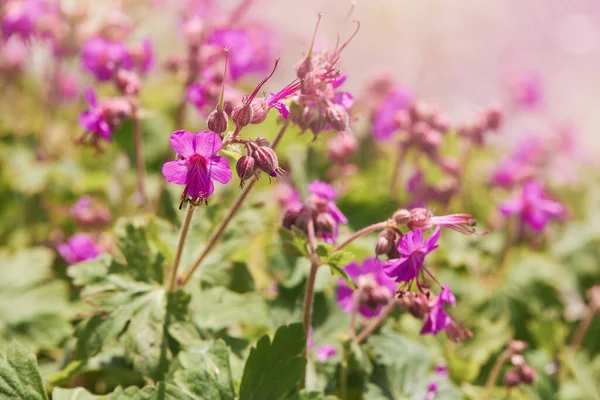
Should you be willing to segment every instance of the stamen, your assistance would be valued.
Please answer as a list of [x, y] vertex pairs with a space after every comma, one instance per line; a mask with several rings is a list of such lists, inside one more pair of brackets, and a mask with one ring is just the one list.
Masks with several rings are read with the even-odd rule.
[[340, 48], [336, 53], [334, 53], [332, 57], [335, 59], [339, 58], [340, 53], [344, 50], [347, 45], [351, 42], [358, 32], [360, 28], [360, 22], [357, 20], [352, 21], [356, 24], [356, 28], [354, 32], [350, 37]]

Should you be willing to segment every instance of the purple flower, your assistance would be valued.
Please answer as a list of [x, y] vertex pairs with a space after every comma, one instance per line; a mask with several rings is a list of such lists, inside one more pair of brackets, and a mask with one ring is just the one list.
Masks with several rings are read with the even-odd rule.
[[81, 233], [73, 236], [65, 243], [61, 243], [56, 247], [59, 253], [67, 263], [72, 264], [96, 258], [100, 254], [100, 250], [87, 234]]
[[345, 272], [357, 283], [358, 289], [353, 291], [343, 279], [338, 280], [337, 297], [337, 302], [341, 309], [347, 312], [351, 312], [356, 308], [365, 318], [370, 318], [379, 314], [382, 308], [394, 295], [396, 291], [396, 283], [383, 272], [383, 263], [375, 258], [368, 258], [363, 261], [362, 266], [356, 263], [352, 263], [344, 267]]
[[380, 141], [385, 141], [391, 138], [393, 133], [398, 129], [395, 116], [398, 111], [405, 109], [408, 107], [412, 100], [412, 96], [409, 92], [397, 89], [389, 94], [376, 114], [372, 125], [373, 133], [376, 139]]
[[8, 2], [3, 5], [2, 29], [2, 33], [5, 40], [16, 34], [25, 40], [31, 39], [36, 33], [37, 27], [39, 20], [49, 13], [56, 11], [56, 7], [49, 2], [44, 0], [18, 0]]
[[213, 179], [222, 184], [228, 183], [233, 177], [226, 157], [216, 156], [222, 147], [222, 140], [216, 133], [206, 130], [195, 134], [188, 131], [181, 130], [173, 133], [170, 139], [172, 147], [178, 155], [178, 160], [168, 162], [163, 165], [162, 172], [168, 182], [185, 186], [182, 196], [182, 203], [188, 201], [194, 204], [199, 204], [211, 195], [214, 191]]
[[266, 101], [269, 108], [276, 108], [284, 119], [288, 118], [290, 113], [289, 108], [283, 103], [281, 101], [294, 95], [301, 87], [301, 80], [295, 80], [276, 94], [271, 93], [267, 97]]
[[133, 62], [129, 53], [124, 43], [119, 41], [112, 41], [98, 36], [87, 40], [83, 45], [82, 50], [82, 64], [84, 68], [93, 73], [99, 81], [106, 81], [112, 79], [114, 73], [117, 67], [128, 69], [133, 68]]
[[420, 334], [431, 334], [435, 335], [446, 328], [451, 325], [452, 321], [451, 317], [445, 312], [443, 308], [445, 304], [450, 304], [453, 308], [456, 304], [456, 300], [448, 285], [444, 285], [440, 294], [438, 300], [430, 310], [425, 323], [421, 330]]
[[330, 345], [325, 345], [318, 347], [316, 353], [318, 362], [324, 363], [330, 358], [336, 355], [337, 351], [335, 347]]
[[334, 201], [337, 196], [335, 189], [328, 184], [324, 182], [316, 180], [311, 183], [308, 187], [309, 191], [312, 196], [311, 203], [323, 203], [325, 210], [323, 210], [331, 216], [336, 223], [335, 228], [332, 233], [321, 233], [321, 237], [328, 243], [333, 243], [337, 240], [338, 232], [338, 224], [347, 224], [348, 220], [337, 206]]
[[562, 216], [564, 213], [564, 208], [561, 204], [546, 197], [541, 184], [534, 180], [529, 180], [524, 185], [521, 193], [515, 198], [501, 204], [500, 209], [501, 213], [506, 216], [517, 215], [521, 215], [521, 219], [522, 223], [529, 225], [534, 231], [539, 232], [543, 231], [550, 218]]
[[543, 84], [542, 80], [539, 74], [533, 71], [514, 71], [509, 78], [508, 84], [511, 96], [515, 106], [523, 109], [534, 110], [538, 109], [542, 106], [544, 101]]
[[399, 242], [397, 249], [402, 257], [389, 260], [385, 263], [384, 270], [386, 274], [397, 282], [409, 282], [415, 279], [419, 285], [418, 279], [419, 273], [424, 264], [425, 256], [438, 247], [437, 242], [439, 238], [440, 229], [438, 226], [433, 233], [428, 239], [424, 240], [423, 230], [419, 229], [406, 233]]
[[79, 118], [79, 124], [86, 130], [107, 141], [111, 140], [112, 129], [105, 116], [104, 108], [97, 101], [95, 93], [90, 87], [85, 92], [85, 98], [90, 108], [82, 113]]
[[192, 84], [187, 88], [186, 93], [186, 99], [191, 103], [198, 109], [201, 110], [206, 106], [210, 104], [212, 99], [206, 96], [205, 93], [206, 89], [206, 85], [198, 82]]
[[437, 384], [434, 382], [433, 382], [429, 385], [427, 393], [425, 397], [425, 400], [433, 400], [437, 394], [438, 390]]

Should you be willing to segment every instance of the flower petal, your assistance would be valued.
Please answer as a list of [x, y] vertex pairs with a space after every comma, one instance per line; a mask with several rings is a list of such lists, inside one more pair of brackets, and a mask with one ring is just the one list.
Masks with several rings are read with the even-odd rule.
[[187, 158], [195, 154], [194, 147], [194, 141], [195, 135], [188, 131], [184, 130], [180, 130], [173, 133], [170, 138], [170, 142], [173, 149], [182, 157]]
[[220, 156], [214, 156], [209, 161], [209, 173], [211, 178], [222, 184], [227, 184], [232, 178], [232, 172], [230, 168], [229, 163], [226, 157]]
[[168, 182], [182, 185], [187, 183], [188, 168], [185, 164], [179, 161], [169, 161], [164, 164], [162, 168], [162, 172], [165, 178]]
[[197, 133], [194, 137], [194, 145], [195, 153], [203, 156], [207, 158], [213, 157], [222, 147], [222, 141], [219, 135], [209, 130], [205, 130]]

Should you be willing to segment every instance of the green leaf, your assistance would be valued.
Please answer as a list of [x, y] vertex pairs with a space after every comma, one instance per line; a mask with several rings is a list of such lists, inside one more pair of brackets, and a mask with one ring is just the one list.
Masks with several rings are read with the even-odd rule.
[[347, 265], [353, 261], [354, 255], [350, 252], [338, 251], [331, 254], [327, 259], [327, 260], [324, 262], [332, 267], [340, 268]]
[[565, 360], [575, 379], [586, 396], [594, 400], [600, 400], [599, 376], [594, 376], [592, 368], [591, 369], [589, 360], [582, 354], [572, 355], [574, 354], [565, 354]]
[[263, 336], [251, 350], [245, 366], [240, 389], [240, 400], [282, 399], [301, 379], [307, 360], [301, 355], [305, 346], [305, 334], [301, 324], [292, 324], [278, 328], [272, 342], [267, 335]]
[[104, 396], [99, 396], [91, 394], [87, 390], [83, 388], [67, 389], [59, 388], [55, 388], [52, 393], [52, 400], [89, 400], [100, 399]]
[[26, 350], [14, 341], [9, 347], [7, 353], [6, 358], [0, 358], [0, 396], [9, 399], [48, 400], [43, 381], [38, 368], [35, 355]]
[[345, 270], [338, 266], [334, 266], [330, 265], [330, 268], [332, 275], [338, 276], [342, 278], [350, 288], [354, 290], [358, 288], [357, 284], [355, 283], [351, 277], [347, 274]]
[[186, 351], [179, 354], [177, 358], [175, 370], [170, 372], [173, 374], [175, 384], [184, 392], [189, 395], [198, 400], [233, 400], [235, 395], [229, 359], [229, 349], [221, 339], [213, 343], [200, 343], [194, 346], [190, 346]]
[[117, 389], [106, 397], [106, 400], [198, 400], [188, 395], [172, 384], [163, 382], [159, 382], [156, 386], [147, 386], [143, 388], [131, 387], [124, 389]]
[[284, 248], [290, 255], [300, 257], [305, 257], [309, 258], [310, 254], [307, 247], [307, 240], [303, 232], [294, 226], [293, 226], [291, 230], [287, 230], [283, 228], [280, 229], [280, 234], [282, 238], [282, 244]]

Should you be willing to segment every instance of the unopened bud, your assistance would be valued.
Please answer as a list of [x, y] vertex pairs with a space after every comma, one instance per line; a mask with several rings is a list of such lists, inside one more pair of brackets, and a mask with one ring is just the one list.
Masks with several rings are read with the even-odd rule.
[[262, 123], [267, 117], [269, 109], [268, 105], [265, 98], [256, 98], [251, 102], [252, 113], [251, 124], [257, 124]]
[[312, 70], [312, 66], [311, 57], [306, 57], [299, 63], [295, 66], [296, 72], [298, 78], [302, 79]]
[[255, 170], [255, 162], [254, 158], [250, 157], [251, 156], [244, 155], [237, 161], [236, 166], [236, 170], [237, 174], [241, 181], [240, 183], [240, 187], [243, 187], [244, 181], [250, 178], [254, 174]]
[[321, 86], [321, 81], [314, 72], [308, 72], [303, 79], [301, 85], [301, 93], [305, 95], [312, 95], [316, 94]]
[[534, 369], [530, 366], [526, 364], [518, 368], [518, 373], [522, 381], [527, 384], [530, 385], [534, 383], [536, 377], [536, 373]]
[[411, 211], [410, 211], [406, 209], [400, 209], [395, 212], [392, 217], [397, 226], [401, 226], [406, 224], [410, 221], [411, 217]]
[[136, 73], [119, 68], [115, 78], [115, 82], [118, 89], [122, 94], [129, 95], [134, 95], [138, 93], [141, 87], [141, 83], [139, 78]]
[[301, 207], [295, 207], [287, 210], [284, 214], [282, 222], [282, 226], [286, 229], [291, 229], [291, 227], [295, 225], [298, 218], [303, 212], [305, 210]]
[[410, 219], [407, 225], [411, 230], [418, 229], [416, 228], [423, 229], [427, 229], [430, 227], [429, 222], [432, 216], [432, 212], [427, 209], [423, 208], [415, 208], [410, 211]]
[[277, 156], [275, 152], [272, 148], [265, 146], [257, 146], [252, 155], [252, 156], [256, 162], [256, 166], [260, 169], [265, 172], [272, 177], [277, 177], [279, 173], [279, 169], [278, 160]]
[[310, 123], [309, 127], [311, 131], [315, 137], [317, 135], [325, 129], [327, 125], [327, 122], [325, 118], [320, 117]]
[[502, 110], [499, 107], [495, 106], [491, 107], [486, 111], [485, 116], [486, 125], [489, 130], [498, 130], [502, 124], [504, 117]]
[[412, 120], [410, 112], [406, 109], [403, 109], [398, 111], [395, 115], [395, 120], [399, 130], [405, 131], [409, 131], [411, 128], [412, 124]]
[[326, 108], [325, 116], [328, 124], [334, 129], [341, 132], [345, 131], [349, 125], [349, 117], [347, 111], [340, 105], [336, 104], [332, 104]]
[[519, 340], [511, 340], [508, 344], [508, 348], [512, 355], [513, 354], [518, 354], [522, 352], [526, 349], [528, 348], [528, 344], [526, 342]]
[[431, 126], [437, 130], [443, 133], [448, 131], [449, 129], [449, 124], [447, 118], [443, 115], [439, 113], [438, 113], [433, 116], [431, 123]]
[[415, 293], [409, 291], [405, 292], [401, 292], [399, 296], [399, 300], [401, 300], [403, 307], [413, 316], [418, 319], [423, 319], [428, 312], [429, 314], [430, 308], [429, 303], [427, 297], [422, 293]]
[[510, 370], [505, 373], [503, 380], [506, 387], [510, 388], [518, 386], [521, 382], [521, 378], [517, 372], [513, 370]]
[[377, 256], [381, 255], [388, 254], [396, 244], [395, 241], [396, 234], [391, 230], [386, 229], [380, 233], [376, 242], [375, 247], [375, 253]]
[[228, 127], [228, 119], [227, 115], [224, 110], [219, 112], [216, 108], [208, 116], [207, 121], [208, 129], [220, 135], [226, 131]]
[[525, 359], [522, 355], [518, 354], [516, 354], [511, 357], [511, 364], [516, 367], [520, 367], [526, 364]]
[[315, 222], [315, 227], [317, 231], [322, 233], [331, 234], [336, 230], [337, 224], [334, 218], [329, 213], [325, 212], [324, 213], [320, 213], [316, 215]]
[[331, 159], [336, 162], [342, 163], [346, 161], [358, 148], [358, 144], [355, 136], [349, 133], [345, 133], [336, 136], [329, 141], [327, 146], [328, 150], [328, 154]]
[[232, 113], [231, 120], [235, 123], [237, 127], [244, 127], [248, 125], [252, 121], [253, 115], [253, 111], [251, 105], [246, 103], [244, 103], [234, 108]]

